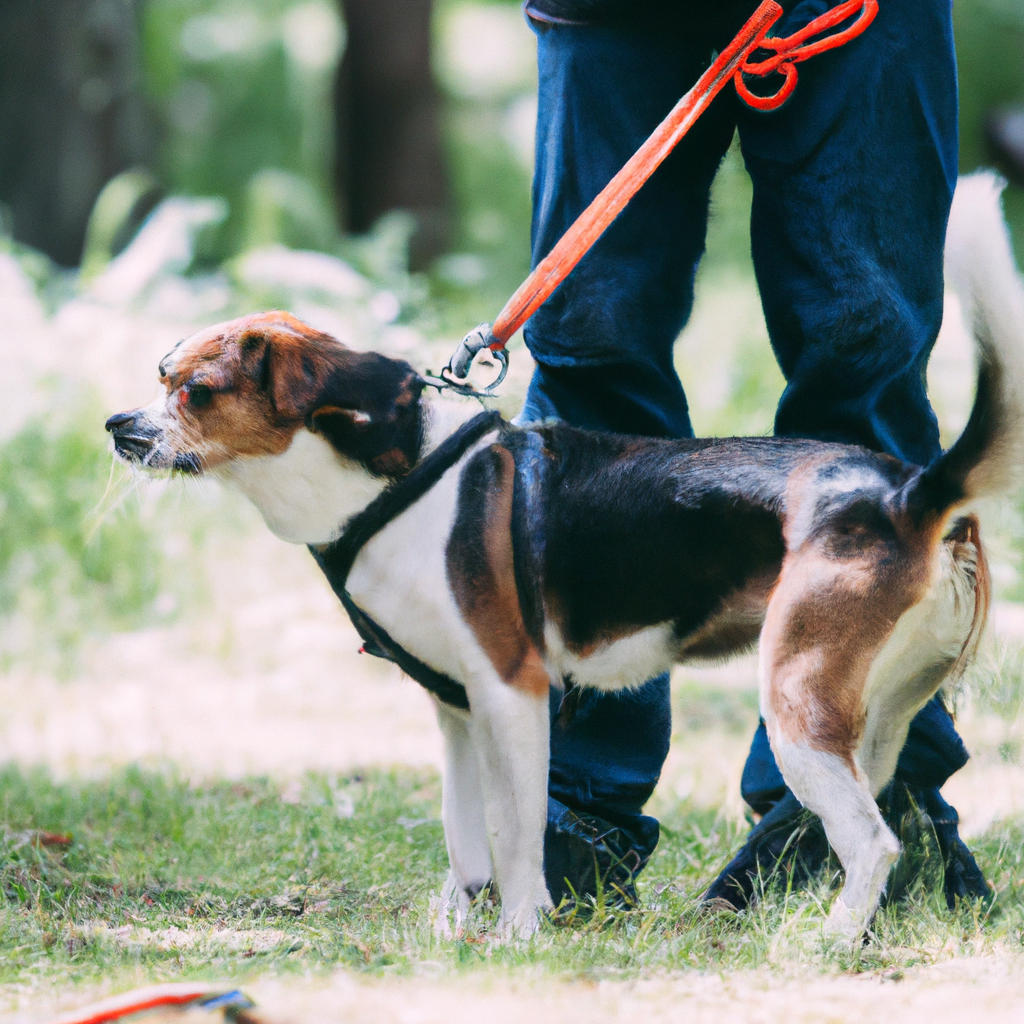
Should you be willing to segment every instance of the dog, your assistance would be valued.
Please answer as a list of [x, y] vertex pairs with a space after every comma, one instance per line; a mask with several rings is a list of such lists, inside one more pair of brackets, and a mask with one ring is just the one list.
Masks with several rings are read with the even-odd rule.
[[502, 899], [500, 929], [527, 937], [551, 903], [542, 872], [548, 766], [549, 686], [567, 683], [613, 691], [634, 687], [681, 661], [724, 658], [759, 643], [760, 702], [773, 750], [787, 783], [803, 804], [820, 817], [846, 877], [826, 923], [832, 934], [854, 940], [868, 926], [899, 848], [874, 799], [891, 778], [912, 717], [971, 657], [985, 623], [990, 585], [977, 520], [965, 507], [975, 499], [1004, 492], [1020, 462], [1024, 290], [1015, 271], [994, 177], [965, 179], [954, 204], [946, 262], [974, 326], [979, 365], [976, 398], [968, 424], [954, 445], [926, 468], [854, 446], [781, 438], [661, 440], [587, 432], [555, 421], [516, 427], [425, 389], [426, 381], [406, 362], [350, 349], [283, 312], [258, 313], [209, 328], [180, 343], [159, 365], [161, 390], [150, 404], [107, 420], [117, 455], [146, 470], [215, 475], [248, 495], [275, 535], [311, 547], [371, 649], [390, 655], [434, 692], [445, 745], [443, 822], [451, 869], [440, 900], [445, 921], [461, 924], [473, 894], [492, 881]]

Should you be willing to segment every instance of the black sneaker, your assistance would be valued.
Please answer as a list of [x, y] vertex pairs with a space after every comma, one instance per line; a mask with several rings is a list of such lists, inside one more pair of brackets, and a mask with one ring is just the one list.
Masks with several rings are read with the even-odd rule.
[[785, 795], [753, 828], [745, 844], [702, 897], [703, 902], [721, 908], [744, 909], [750, 905], [760, 880], [765, 882], [774, 877], [785, 877], [795, 889], [801, 887], [823, 866], [829, 856], [829, 848], [820, 819], [803, 808], [793, 794], [787, 790]]
[[[752, 830], [745, 844], [704, 895], [703, 902], [739, 910], [747, 907], [755, 894], [758, 881], [777, 877], [786, 878], [795, 889], [803, 885], [826, 863], [830, 850], [819, 818], [804, 809], [787, 789], [786, 796], [776, 804]], [[944, 800], [937, 788], [916, 790], [896, 781], [879, 796], [880, 809], [887, 823], [905, 846], [917, 846], [920, 842], [919, 812], [924, 812], [937, 841], [944, 869], [943, 886], [947, 906], [953, 911], [958, 899], [984, 899], [991, 896], [991, 890], [975, 859], [960, 837], [957, 811]], [[901, 857], [889, 882], [887, 899], [898, 899], [916, 876], [912, 866]]]
[[545, 836], [545, 875], [551, 897], [556, 907], [563, 912], [574, 909], [577, 914], [588, 912], [600, 895], [604, 905], [620, 909], [632, 909], [638, 906], [635, 878], [647, 863], [653, 850], [627, 829], [587, 813], [578, 813], [551, 799], [559, 809], [557, 813], [550, 813]]

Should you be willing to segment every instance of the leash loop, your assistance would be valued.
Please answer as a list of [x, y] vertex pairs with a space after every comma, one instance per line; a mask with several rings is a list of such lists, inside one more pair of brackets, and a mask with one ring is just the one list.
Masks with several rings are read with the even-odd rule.
[[[465, 378], [475, 355], [487, 347], [501, 363], [500, 375], [483, 392], [489, 396], [507, 374], [508, 362], [505, 345], [560, 285], [635, 194], [681, 140], [722, 89], [732, 80], [741, 100], [753, 108], [766, 111], [779, 108], [794, 92], [798, 79], [796, 64], [827, 50], [841, 46], [863, 33], [878, 13], [878, 0], [846, 0], [787, 37], [767, 37], [768, 30], [783, 16], [783, 8], [773, 0], [764, 0], [746, 24], [631, 158], [579, 216], [508, 301], [492, 325], [482, 324], [465, 336], [440, 377], [452, 387]], [[777, 93], [760, 97], [750, 90], [743, 76], [763, 78], [776, 72], [785, 78]], [[823, 38], [815, 38], [857, 16], [852, 24]], [[758, 51], [769, 51], [772, 55], [758, 61], [750, 58]]]
[[[778, 109], [794, 92], [798, 79], [796, 64], [828, 50], [840, 47], [863, 33], [878, 14], [878, 0], [847, 0], [809, 22], [804, 28], [786, 37], [765, 37], [757, 49], [765, 51], [773, 51], [773, 55], [758, 61], [745, 60], [733, 78], [738, 96], [748, 105], [758, 110], [767, 111]], [[744, 76], [763, 78], [774, 73], [783, 74], [784, 82], [776, 93], [765, 96], [756, 95], [748, 88]], [[813, 42], [809, 41], [855, 16], [856, 20], [846, 28]]]

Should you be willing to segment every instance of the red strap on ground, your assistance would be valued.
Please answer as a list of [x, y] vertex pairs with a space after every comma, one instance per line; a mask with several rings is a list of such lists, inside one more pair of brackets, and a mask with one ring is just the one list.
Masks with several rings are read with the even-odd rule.
[[206, 984], [170, 983], [136, 990], [62, 1016], [49, 1024], [110, 1024], [129, 1016], [164, 1007], [186, 1008], [194, 1004], [212, 1001], [216, 1006], [227, 1005], [252, 1006], [251, 1002], [235, 990]]
[[[710, 104], [713, 99], [732, 79], [740, 97], [749, 105], [760, 110], [775, 110], [791, 95], [797, 84], [796, 64], [826, 50], [841, 46], [862, 33], [878, 13], [878, 0], [848, 0], [810, 22], [806, 27], [788, 37], [767, 38], [766, 34], [784, 12], [775, 0], [765, 0], [728, 46], [625, 165], [591, 203], [505, 305], [491, 329], [494, 340], [488, 346], [493, 352], [504, 348], [509, 339], [551, 295]], [[785, 76], [780, 90], [769, 96], [757, 96], [748, 89], [743, 75], [762, 77], [775, 73]], [[847, 28], [811, 43], [813, 38], [840, 25], [857, 14], [857, 20]], [[772, 51], [772, 55], [760, 61], [748, 60], [756, 50]]]

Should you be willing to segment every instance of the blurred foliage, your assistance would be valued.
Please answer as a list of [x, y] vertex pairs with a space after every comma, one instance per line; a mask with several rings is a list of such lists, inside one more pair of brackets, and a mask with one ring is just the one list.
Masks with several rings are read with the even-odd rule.
[[[143, 39], [147, 91], [160, 120], [165, 142], [161, 170], [172, 192], [196, 195], [221, 195], [228, 199], [231, 209], [218, 256], [235, 251], [244, 239], [246, 210], [253, 209], [257, 225], [268, 216], [260, 193], [284, 184], [283, 207], [293, 203], [303, 211], [296, 220], [310, 229], [279, 240], [301, 247], [327, 247], [336, 234], [328, 184], [332, 142], [330, 82], [343, 42], [343, 30], [334, 5], [324, 0], [291, 3], [280, 0], [148, 0], [144, 8]], [[256, 177], [267, 169], [299, 177], [293, 179]], [[317, 212], [311, 217], [304, 214], [311, 206]]]
[[[344, 50], [345, 34], [337, 3], [319, 0], [148, 0], [144, 8], [143, 38], [148, 94], [163, 127], [165, 142], [160, 173], [171, 192], [227, 197], [232, 211], [207, 261], [222, 260], [246, 247], [273, 242], [348, 255], [340, 245], [330, 187], [333, 138], [330, 89], [336, 64]], [[437, 0], [435, 7], [435, 69], [446, 100], [446, 131], [457, 209], [457, 229], [451, 253], [437, 261], [428, 276], [432, 315], [420, 324], [436, 332], [455, 333], [494, 315], [529, 270], [529, 169], [535, 75], [532, 65], [533, 41], [515, 0]], [[1017, 0], [957, 0], [954, 13], [961, 77], [962, 168], [968, 171], [988, 161], [982, 127], [988, 110], [1024, 100], [1024, 6]], [[749, 184], [734, 154], [718, 179], [707, 262], [710, 269], [726, 266], [750, 273], [748, 236]], [[1010, 188], [1005, 202], [1019, 245], [1024, 245], [1024, 190]]]
[[111, 457], [104, 437], [94, 429], [99, 416], [83, 416], [57, 428], [37, 419], [0, 445], [0, 663], [16, 657], [34, 662], [53, 653], [58, 659], [57, 669], [67, 669], [77, 646], [92, 628], [132, 629], [151, 619], [158, 592], [162, 559], [158, 543], [133, 504], [97, 523], [96, 511], [103, 498], [106, 481], [111, 477]]
[[[984, 138], [984, 122], [989, 111], [1003, 106], [1024, 105], [1024, 4], [1019, 0], [957, 0], [953, 8], [960, 82], [961, 172], [968, 172], [992, 163]], [[1019, 262], [1024, 266], [1024, 187], [1017, 183], [1006, 190], [1004, 204], [1015, 242]]]

